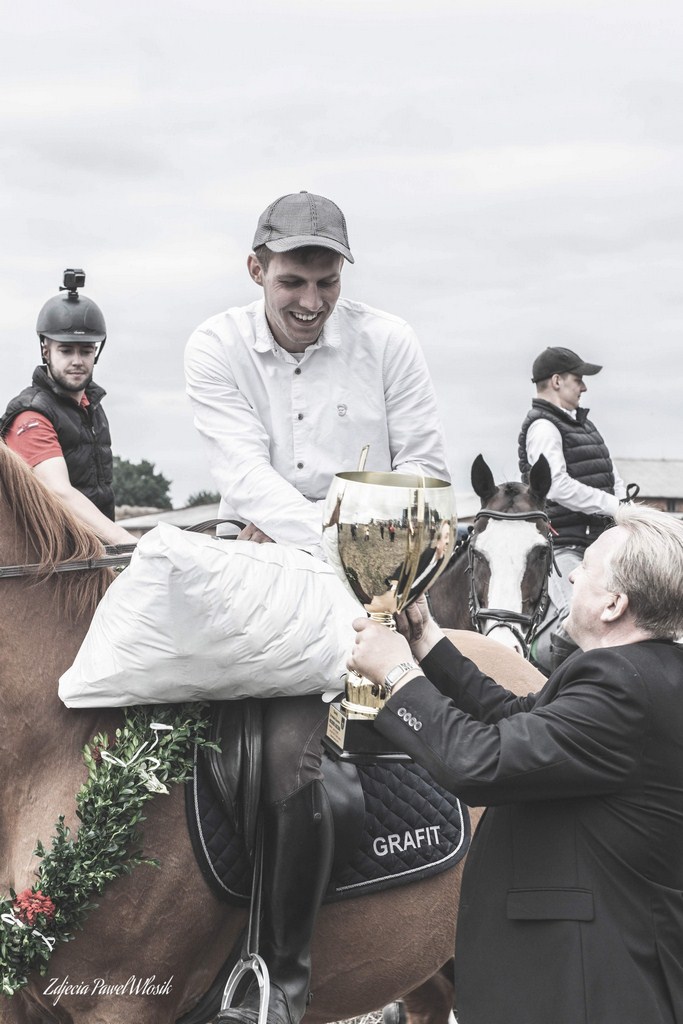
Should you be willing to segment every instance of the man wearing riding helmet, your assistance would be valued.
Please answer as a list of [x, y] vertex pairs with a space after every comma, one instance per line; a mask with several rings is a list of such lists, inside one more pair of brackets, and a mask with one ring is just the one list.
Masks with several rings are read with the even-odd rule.
[[[367, 470], [418, 473], [448, 480], [443, 441], [431, 380], [415, 334], [405, 321], [340, 296], [343, 261], [353, 263], [344, 216], [333, 201], [304, 191], [278, 198], [261, 215], [247, 264], [251, 278], [264, 292], [260, 301], [213, 316], [193, 333], [186, 350], [186, 380], [196, 425], [206, 443], [212, 473], [222, 495], [220, 516], [247, 522], [239, 538], [261, 543], [273, 540], [320, 554], [323, 500], [335, 473], [356, 469], [363, 445], [370, 444]], [[311, 938], [319, 905], [328, 882], [333, 854], [333, 825], [321, 768], [322, 744], [328, 707], [316, 696], [269, 699], [264, 712], [263, 798], [265, 831], [264, 902], [261, 951], [271, 976], [268, 1024], [299, 1024], [309, 998]], [[257, 1024], [259, 988], [253, 983], [238, 1007], [222, 1010], [217, 1019], [232, 1024]]]
[[58, 496], [71, 512], [108, 544], [135, 543], [135, 538], [114, 522], [114, 502], [111, 440], [108, 421], [100, 403], [106, 392], [92, 381], [93, 369], [106, 340], [106, 326], [101, 310], [91, 299], [79, 294], [78, 289], [84, 285], [85, 275], [82, 270], [66, 270], [64, 277], [64, 287], [43, 305], [38, 317], [36, 328], [40, 341], [42, 364], [34, 370], [32, 384], [10, 401], [0, 421], [0, 437], [31, 466], [37, 478]]

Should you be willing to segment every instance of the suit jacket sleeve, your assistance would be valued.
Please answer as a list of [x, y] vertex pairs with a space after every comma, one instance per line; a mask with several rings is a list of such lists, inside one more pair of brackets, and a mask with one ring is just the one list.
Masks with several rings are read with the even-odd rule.
[[[525, 711], [521, 702], [515, 708], [504, 689], [496, 712], [490, 680], [456, 658], [454, 678], [449, 685], [442, 677], [443, 694], [423, 676], [411, 681], [387, 702], [374, 722], [379, 731], [428, 770], [439, 783], [473, 805], [600, 795], [616, 791], [637, 770], [648, 716], [647, 690], [632, 664], [617, 648], [577, 655], [550, 678], [531, 710]], [[485, 720], [478, 720], [458, 705], [474, 701], [474, 710], [480, 707], [478, 694], [483, 696], [487, 711]], [[464, 679], [473, 687], [474, 696], [466, 699], [463, 695]]]
[[476, 664], [462, 654], [449, 639], [442, 639], [421, 662], [421, 667], [427, 677], [439, 691], [449, 697], [459, 708], [481, 721], [496, 721], [502, 717], [532, 709], [539, 694], [534, 693], [521, 697], [506, 689], [480, 671]]

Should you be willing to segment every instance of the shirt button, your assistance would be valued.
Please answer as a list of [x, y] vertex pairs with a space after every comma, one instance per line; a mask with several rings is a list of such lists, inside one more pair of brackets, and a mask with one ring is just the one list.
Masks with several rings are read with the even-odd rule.
[[303, 413], [298, 413], [297, 418], [300, 422], [301, 419], [302, 421], [304, 417]]
[[337, 406], [338, 415], [341, 417], [345, 416], [347, 412], [347, 406], [343, 404], [341, 404]]
[[304, 463], [302, 462], [297, 463], [297, 469], [303, 469], [304, 467]]
[[293, 372], [297, 375], [301, 374], [301, 369], [302, 368], [298, 367]]

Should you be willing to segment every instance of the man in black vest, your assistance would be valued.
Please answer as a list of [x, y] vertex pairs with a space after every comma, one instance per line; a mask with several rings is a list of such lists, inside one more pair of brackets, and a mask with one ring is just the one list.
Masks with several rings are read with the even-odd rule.
[[572, 591], [569, 575], [582, 560], [586, 548], [609, 526], [626, 489], [613, 463], [604, 440], [592, 421], [588, 419], [588, 410], [579, 407], [581, 396], [587, 389], [583, 376], [597, 374], [603, 367], [583, 361], [575, 352], [563, 347], [548, 347], [535, 359], [532, 371], [532, 382], [536, 384], [537, 394], [523, 423], [519, 437], [519, 464], [523, 479], [527, 482], [530, 469], [542, 453], [548, 459], [552, 475], [547, 508], [554, 531], [556, 563], [560, 574], [554, 572], [549, 579], [549, 596], [558, 613], [550, 639], [550, 667], [555, 668], [575, 647], [564, 629], [564, 622], [569, 612]]
[[135, 544], [135, 538], [114, 522], [114, 502], [111, 442], [108, 422], [101, 405], [105, 390], [92, 382], [93, 369], [106, 338], [106, 326], [101, 310], [92, 300], [77, 293], [86, 280], [82, 270], [66, 270], [62, 292], [46, 302], [40, 312], [36, 327], [40, 340], [42, 364], [34, 370], [32, 384], [10, 401], [0, 421], [0, 437], [32, 467], [38, 479], [56, 494], [73, 514], [93, 530], [106, 544]]

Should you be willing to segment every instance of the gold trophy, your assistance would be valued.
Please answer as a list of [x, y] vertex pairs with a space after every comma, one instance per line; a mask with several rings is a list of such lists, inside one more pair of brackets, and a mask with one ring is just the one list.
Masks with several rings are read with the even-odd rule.
[[[441, 480], [414, 475], [357, 471], [336, 474], [328, 491], [323, 519], [323, 546], [326, 558], [352, 594], [372, 619], [395, 630], [395, 615], [425, 592], [447, 565], [454, 546], [456, 529], [455, 498], [451, 485]], [[371, 724], [384, 702], [384, 689], [352, 671], [347, 677], [344, 699], [330, 705], [325, 747], [333, 757], [360, 762], [407, 759], [406, 755], [393, 752]]]

